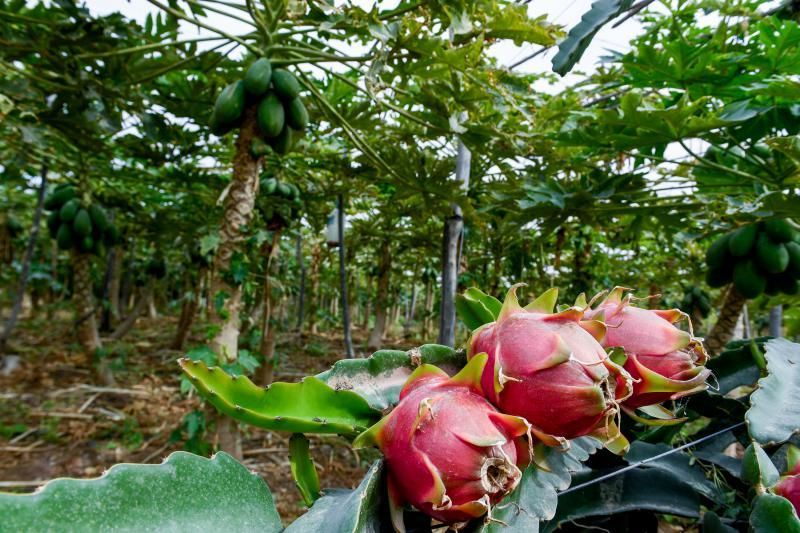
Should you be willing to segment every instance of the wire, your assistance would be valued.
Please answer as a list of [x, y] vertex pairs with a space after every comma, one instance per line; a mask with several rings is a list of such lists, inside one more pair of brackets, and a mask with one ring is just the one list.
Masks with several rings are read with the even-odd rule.
[[648, 458], [586, 482], [567, 489], [558, 493], [560, 496], [568, 493], [577, 491], [592, 485], [609, 479], [639, 467], [650, 462], [660, 459], [711, 439], [745, 425], [744, 421], [705, 436], [701, 438], [665, 452]]

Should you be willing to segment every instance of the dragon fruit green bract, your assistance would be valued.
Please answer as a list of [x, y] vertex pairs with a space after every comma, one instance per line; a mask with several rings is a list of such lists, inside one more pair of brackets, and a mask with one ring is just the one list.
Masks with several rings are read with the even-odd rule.
[[625, 354], [624, 367], [634, 380], [632, 395], [624, 401], [624, 408], [635, 408], [659, 404], [667, 400], [680, 398], [706, 389], [706, 380], [711, 372], [703, 366], [708, 357], [699, 339], [694, 338], [691, 333], [678, 329], [674, 324], [685, 315], [679, 310], [654, 310], [639, 308], [632, 305], [632, 296], [628, 289], [617, 287], [594, 309], [586, 309], [585, 316], [605, 323], [608, 330], [602, 344], [607, 348], [621, 348]]
[[356, 439], [354, 446], [359, 447], [376, 444], [384, 454], [388, 472], [389, 493], [392, 506], [392, 521], [398, 531], [403, 531], [401, 505], [408, 503], [432, 517], [448, 524], [462, 523], [483, 515], [518, 484], [522, 474], [517, 462], [526, 463], [530, 456], [529, 426], [523, 419], [498, 412], [480, 393], [480, 376], [486, 361], [486, 356], [472, 360], [453, 378], [432, 365], [422, 365], [411, 376], [401, 392], [399, 404], [383, 419]]
[[523, 417], [531, 424], [533, 435], [547, 445], [567, 445], [565, 440], [591, 434], [603, 439], [609, 449], [619, 453], [627, 449], [627, 442], [620, 434], [615, 421], [618, 411], [617, 400], [630, 394], [630, 378], [624, 370], [610, 360], [598, 339], [602, 339], [606, 329], [602, 323], [584, 321], [582, 309], [575, 307], [556, 313], [552, 312], [557, 296], [557, 289], [549, 290], [524, 309], [518, 303], [515, 286], [509, 290], [497, 320], [475, 329], [469, 343], [468, 357], [475, 357], [482, 353], [488, 354], [488, 362], [482, 376], [482, 383], [485, 394], [501, 411]]
[[795, 446], [790, 444], [787, 451], [787, 474], [781, 477], [779, 481], [773, 489], [775, 493], [787, 499], [791, 502], [798, 514], [800, 514], [800, 450]]

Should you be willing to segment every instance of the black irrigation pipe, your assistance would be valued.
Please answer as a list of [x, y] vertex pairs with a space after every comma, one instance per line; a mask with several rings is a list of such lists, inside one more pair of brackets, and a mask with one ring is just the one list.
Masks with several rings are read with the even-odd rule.
[[745, 425], [745, 422], [740, 422], [729, 427], [715, 432], [681, 446], [662, 453], [637, 462], [586, 482], [576, 485], [558, 493], [559, 496], [580, 490], [597, 483], [601, 482], [639, 467], [650, 462], [657, 460], [709, 440]]

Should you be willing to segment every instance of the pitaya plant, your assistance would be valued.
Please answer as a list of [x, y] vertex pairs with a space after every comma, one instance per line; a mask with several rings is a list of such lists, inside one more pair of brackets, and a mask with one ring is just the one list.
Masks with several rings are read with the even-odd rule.
[[633, 380], [633, 393], [627, 398], [618, 398], [629, 413], [638, 408], [649, 406], [691, 395], [706, 389], [710, 370], [704, 367], [708, 357], [701, 341], [693, 336], [690, 323], [689, 331], [680, 330], [675, 324], [683, 318], [690, 319], [678, 309], [666, 310], [655, 310], [640, 308], [633, 305], [634, 297], [628, 288], [616, 287], [594, 309], [586, 304], [584, 313], [587, 318], [604, 323], [606, 327], [606, 334], [602, 340], [602, 345], [609, 350], [618, 349], [624, 368]]
[[483, 371], [482, 384], [488, 399], [504, 412], [524, 417], [532, 426], [532, 434], [545, 444], [565, 446], [567, 440], [589, 434], [603, 439], [609, 448], [622, 453], [628, 446], [615, 421], [619, 411], [617, 403], [631, 395], [631, 379], [627, 373], [609, 358], [601, 344], [606, 332], [604, 323], [594, 320], [585, 320], [583, 309], [575, 306], [553, 314], [557, 296], [557, 289], [551, 289], [524, 308], [518, 304], [515, 285], [508, 292], [497, 319], [474, 330], [468, 348], [468, 357], [472, 358], [484, 353], [488, 354], [488, 363]]
[[480, 380], [487, 358], [484, 353], [470, 361], [461, 372], [452, 377], [433, 365], [421, 365], [410, 377], [400, 393], [400, 402], [386, 417], [355, 439], [354, 447], [376, 444], [383, 452], [388, 470], [389, 495], [394, 525], [398, 531], [404, 530], [400, 508], [405, 502], [446, 524], [464, 523], [485, 514], [519, 483], [524, 467], [530, 457], [529, 425], [524, 419], [499, 412], [482, 395]]

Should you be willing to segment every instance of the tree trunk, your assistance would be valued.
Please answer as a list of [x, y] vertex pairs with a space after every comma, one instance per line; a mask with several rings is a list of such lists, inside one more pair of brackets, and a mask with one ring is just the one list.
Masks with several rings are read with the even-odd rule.
[[779, 304], [771, 307], [769, 315], [769, 335], [773, 337], [782, 337], [782, 305]]
[[298, 233], [296, 241], [296, 260], [300, 270], [300, 284], [298, 293], [297, 312], [297, 318], [296, 327], [298, 331], [302, 332], [305, 316], [306, 282], [306, 271], [302, 247], [302, 237], [300, 233]]
[[275, 304], [275, 299], [272, 293], [272, 285], [271, 281], [273, 266], [280, 251], [280, 246], [279, 242], [282, 229], [276, 229], [273, 234], [273, 239], [267, 255], [267, 260], [263, 290], [263, 308], [260, 327], [261, 333], [261, 338], [259, 350], [263, 361], [258, 370], [257, 382], [265, 387], [273, 382], [275, 364], [274, 359], [278, 320], [272, 320], [273, 311]]
[[366, 282], [366, 300], [363, 306], [362, 325], [362, 329], [366, 332], [369, 328], [369, 323], [371, 315], [371, 300], [370, 296], [371, 288], [371, 278], [367, 275]]
[[118, 246], [114, 246], [109, 252], [109, 277], [107, 291], [108, 306], [104, 311], [104, 323], [107, 323], [108, 329], [120, 319], [120, 293], [124, 251], [122, 247]]
[[[74, 252], [73, 257], [73, 297], [75, 308], [75, 319], [78, 339], [85, 353], [91, 358], [96, 357], [98, 350], [102, 347], [97, 326], [92, 291], [90, 254]], [[110, 368], [108, 361], [105, 357], [101, 357], [96, 363], [95, 369], [97, 378], [102, 385], [109, 386], [115, 386], [115, 380]]]
[[[233, 254], [240, 249], [245, 236], [242, 231], [250, 221], [259, 184], [259, 160], [253, 157], [250, 152], [251, 141], [257, 135], [255, 114], [256, 108], [252, 105], [245, 109], [235, 148], [232, 180], [224, 204], [224, 212], [219, 237], [219, 242], [214, 260], [214, 276], [211, 281], [210, 297], [216, 301], [217, 295], [224, 295], [225, 299], [221, 309], [211, 314], [210, 321], [217, 331], [210, 343], [211, 349], [216, 353], [220, 363], [236, 361], [237, 356], [240, 319], [239, 314], [242, 301], [242, 290], [240, 285], [229, 284], [227, 274]], [[238, 426], [224, 417], [218, 418], [217, 426], [220, 449], [229, 453], [238, 459], [242, 458]]]
[[148, 293], [147, 310], [147, 314], [150, 319], [158, 319], [158, 314], [155, 301], [155, 291], [151, 291]]
[[723, 302], [718, 319], [705, 340], [706, 347], [710, 355], [719, 355], [723, 350], [725, 346], [731, 339], [738, 319], [746, 303], [746, 298], [739, 294], [732, 285], [730, 286]]
[[146, 286], [142, 288], [132, 310], [108, 337], [111, 340], [119, 340], [132, 330], [137, 320], [145, 311], [150, 300], [150, 296], [153, 291], [153, 285], [154, 281], [150, 280]]
[[463, 218], [459, 215], [455, 215], [446, 220], [444, 230], [442, 264], [442, 297], [440, 311], [440, 323], [438, 343], [444, 345], [453, 347], [455, 343], [456, 316], [455, 309], [455, 297], [457, 289], [458, 266], [459, 260], [458, 256], [459, 244], [463, 229]]
[[416, 283], [412, 283], [410, 301], [409, 299], [408, 304], [403, 330], [403, 334], [406, 338], [410, 336], [413, 325], [417, 300], [417, 288]]
[[128, 259], [122, 278], [117, 313], [120, 318], [126, 315], [126, 311], [129, 309], [130, 299], [134, 290], [133, 272], [134, 262], [134, 258], [132, 253], [130, 253]]
[[375, 302], [375, 323], [368, 339], [367, 348], [370, 350], [376, 350], [380, 348], [382, 343], [383, 337], [386, 327], [388, 307], [388, 297], [391, 269], [391, 262], [390, 243], [386, 237], [381, 243], [378, 270], [377, 291]]
[[22, 306], [24, 296], [29, 278], [30, 267], [32, 260], [39, 231], [47, 184], [47, 175], [48, 171], [47, 166], [42, 166], [41, 181], [38, 192], [37, 201], [32, 224], [28, 240], [17, 287], [14, 297], [11, 312], [0, 335], [0, 357], [5, 351], [6, 345], [11, 332], [14, 328], [18, 319]]
[[344, 220], [344, 204], [342, 194], [338, 194], [338, 229], [339, 251], [339, 271], [340, 291], [342, 314], [345, 355], [348, 358], [354, 358], [354, 353], [351, 334], [349, 300], [348, 301], [347, 281], [347, 274], [345, 261]]
[[431, 318], [433, 306], [433, 284], [430, 279], [427, 279], [425, 289], [424, 315], [421, 334], [423, 341], [427, 341], [432, 325], [432, 318]]
[[191, 331], [192, 326], [199, 307], [204, 285], [204, 281], [206, 276], [206, 269], [201, 268], [197, 275], [194, 288], [188, 287], [192, 291], [185, 294], [180, 317], [177, 328], [175, 337], [171, 345], [171, 349], [181, 351]]
[[318, 334], [318, 310], [320, 307], [322, 296], [319, 291], [320, 271], [320, 265], [322, 258], [322, 249], [320, 244], [316, 244], [312, 250], [311, 270], [310, 275], [311, 279], [310, 310], [310, 334]]

